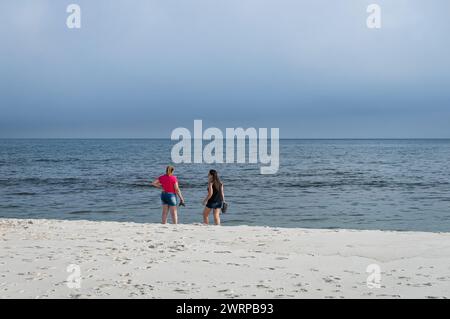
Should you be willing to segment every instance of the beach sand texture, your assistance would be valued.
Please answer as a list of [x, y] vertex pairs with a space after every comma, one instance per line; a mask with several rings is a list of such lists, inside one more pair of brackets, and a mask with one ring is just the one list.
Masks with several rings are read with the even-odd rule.
[[[0, 298], [446, 298], [450, 297], [450, 233], [296, 229], [241, 226], [170, 225], [84, 221], [0, 219]], [[366, 283], [377, 275], [366, 272], [368, 266], [373, 264], [380, 269], [380, 288], [369, 288]], [[79, 266], [81, 279], [80, 288], [76, 288], [76, 272], [67, 272], [70, 264]]]

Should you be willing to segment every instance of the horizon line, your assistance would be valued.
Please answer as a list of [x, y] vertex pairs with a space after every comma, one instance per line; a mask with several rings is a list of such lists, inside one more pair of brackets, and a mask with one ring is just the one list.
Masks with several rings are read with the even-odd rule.
[[[0, 137], [0, 140], [171, 140], [171, 138], [163, 137]], [[280, 137], [279, 140], [450, 140], [450, 137], [333, 137], [313, 138], [291, 137]], [[210, 141], [208, 138], [206, 141]]]

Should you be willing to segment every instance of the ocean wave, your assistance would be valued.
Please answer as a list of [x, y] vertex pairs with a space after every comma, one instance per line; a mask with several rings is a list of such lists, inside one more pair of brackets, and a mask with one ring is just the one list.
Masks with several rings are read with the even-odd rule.
[[34, 192], [12, 192], [14, 193], [10, 193], [7, 195], [20, 196], [32, 196], [37, 194]]
[[82, 210], [78, 210], [80, 211], [72, 211], [67, 213], [67, 214], [74, 215], [83, 214], [87, 214], [94, 213], [94, 211]]
[[72, 211], [67, 213], [67, 214], [74, 215], [91, 214], [112, 214], [117, 212], [110, 210], [78, 210], [76, 211]]
[[35, 159], [34, 162], [41, 163], [57, 163], [74, 162], [79, 161], [82, 159], [76, 158], [71, 158], [55, 159], [41, 158], [39, 159]]
[[293, 218], [288, 221], [295, 222], [318, 222], [322, 221], [329, 220], [329, 218], [323, 217], [320, 217], [316, 218]]
[[446, 182], [403, 182], [399, 182], [391, 180], [386, 181], [384, 180], [373, 180], [359, 179], [355, 180], [349, 179], [343, 179], [345, 180], [331, 181], [318, 181], [284, 182], [280, 182], [270, 185], [275, 187], [298, 188], [307, 188], [344, 187], [344, 186], [359, 187], [391, 188], [400, 190], [410, 188], [433, 188], [441, 186], [449, 186], [450, 183]]

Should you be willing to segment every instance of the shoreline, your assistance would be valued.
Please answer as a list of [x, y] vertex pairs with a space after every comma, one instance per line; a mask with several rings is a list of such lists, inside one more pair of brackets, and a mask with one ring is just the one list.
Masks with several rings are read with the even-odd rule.
[[199, 224], [162, 225], [130, 222], [73, 220], [16, 219], [0, 218], [1, 245], [0, 250], [0, 298], [450, 298], [450, 233], [432, 232], [294, 228], [255, 226], [207, 226]]
[[[280, 226], [260, 225], [238, 224], [231, 224], [227, 221], [222, 219], [223, 217], [223, 213], [221, 213], [222, 224], [217, 227], [224, 228], [245, 227], [267, 229], [293, 230], [318, 231], [331, 231], [368, 232], [399, 233], [430, 234], [450, 234], [450, 231], [434, 231], [409, 229], [405, 230], [399, 229], [374, 229], [366, 228], [368, 229], [346, 228], [318, 228], [298, 227]], [[212, 214], [210, 214], [210, 225], [205, 225], [201, 222], [180, 222], [176, 225], [172, 225], [170, 214], [169, 215], [167, 224], [164, 225], [159, 222], [124, 221], [116, 220], [79, 219], [51, 218], [9, 217], [0, 217], [0, 222], [7, 220], [28, 221], [73, 222], [100, 223], [114, 223], [123, 224], [146, 225], [153, 225], [181, 227], [186, 226], [215, 227]], [[178, 212], [180, 218], [180, 212]]]

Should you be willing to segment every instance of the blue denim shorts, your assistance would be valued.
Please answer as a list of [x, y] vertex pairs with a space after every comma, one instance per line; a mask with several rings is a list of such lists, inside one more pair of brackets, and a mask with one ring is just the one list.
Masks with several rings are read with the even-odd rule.
[[161, 195], [161, 199], [162, 205], [175, 206], [177, 205], [177, 198], [176, 194], [172, 193], [162, 192]]
[[220, 201], [221, 202], [207, 202], [206, 207], [212, 209], [217, 209], [222, 208], [222, 204], [224, 204]]

